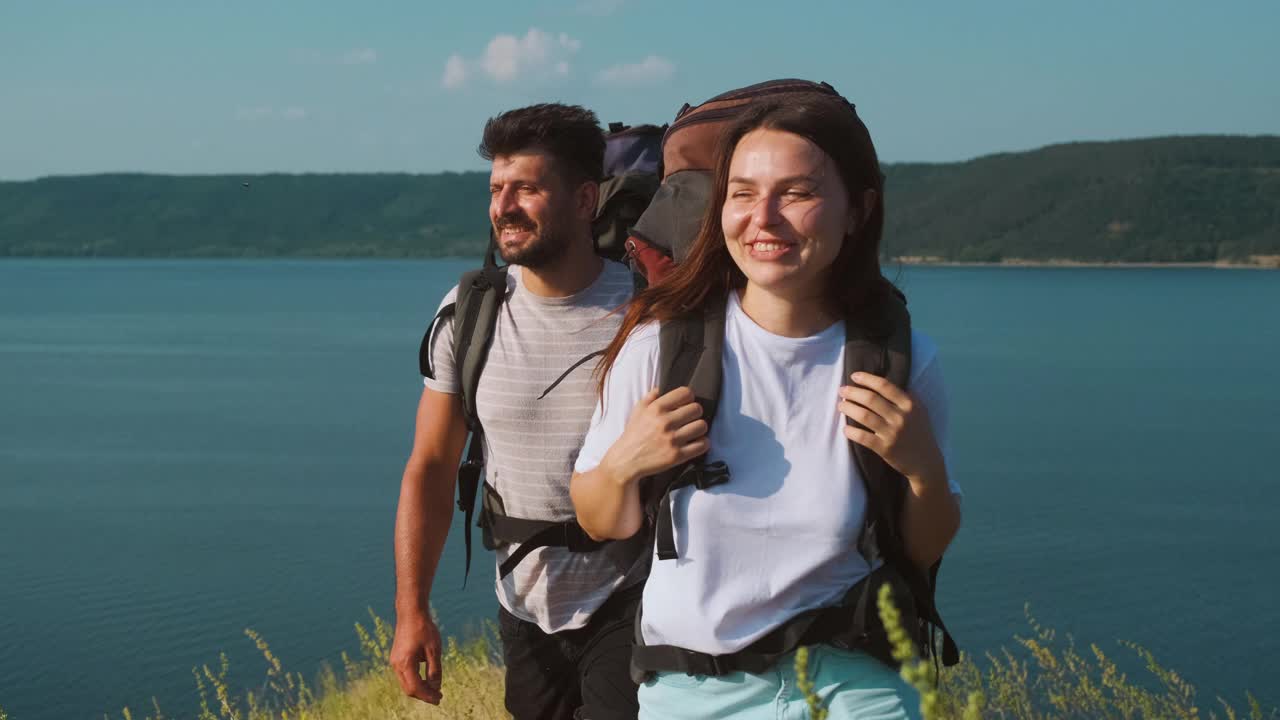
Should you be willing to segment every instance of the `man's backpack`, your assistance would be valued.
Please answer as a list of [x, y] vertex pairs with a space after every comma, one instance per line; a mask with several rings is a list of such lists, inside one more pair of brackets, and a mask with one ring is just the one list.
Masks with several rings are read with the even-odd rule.
[[604, 257], [617, 261], [625, 261], [627, 254], [626, 242], [632, 228], [648, 207], [661, 182], [662, 172], [661, 143], [666, 126], [642, 125], [632, 127], [616, 122], [610, 124], [606, 142], [604, 169], [605, 178], [600, 185], [593, 230], [597, 253]]
[[[484, 439], [476, 402], [477, 390], [495, 330], [500, 307], [507, 297], [507, 267], [497, 265], [496, 241], [492, 234], [482, 268], [462, 274], [455, 301], [441, 308], [425, 333], [419, 349], [419, 370], [424, 377], [434, 378], [430, 351], [435, 328], [440, 321], [454, 317], [454, 359], [460, 382], [460, 397], [470, 439], [466, 457], [458, 468], [458, 508], [464, 515], [465, 560], [464, 585], [471, 564], [471, 530], [478, 492], [483, 497], [477, 524], [483, 531], [483, 544], [490, 550], [509, 544], [518, 546], [499, 567], [499, 577], [506, 577], [528, 554], [539, 547], [563, 547], [572, 552], [595, 552], [607, 544], [592, 540], [574, 520], [556, 522], [507, 516], [500, 494], [487, 483], [482, 483]], [[592, 229], [598, 254], [610, 260], [626, 261], [625, 240], [659, 185], [661, 174], [661, 142], [665, 126], [644, 125], [632, 127], [613, 122], [606, 137], [605, 165]], [[628, 542], [635, 548], [620, 548], [621, 556], [646, 550], [643, 536]], [[566, 370], [546, 392], [550, 391], [573, 370], [597, 355], [590, 355]], [[643, 285], [644, 275], [636, 274], [637, 286]]]

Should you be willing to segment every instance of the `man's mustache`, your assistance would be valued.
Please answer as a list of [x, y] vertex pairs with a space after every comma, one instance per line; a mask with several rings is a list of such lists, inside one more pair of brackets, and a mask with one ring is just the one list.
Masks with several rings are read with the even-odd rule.
[[495, 229], [499, 232], [509, 229], [524, 230], [530, 230], [534, 229], [535, 225], [532, 220], [524, 215], [507, 215], [497, 218], [494, 223]]

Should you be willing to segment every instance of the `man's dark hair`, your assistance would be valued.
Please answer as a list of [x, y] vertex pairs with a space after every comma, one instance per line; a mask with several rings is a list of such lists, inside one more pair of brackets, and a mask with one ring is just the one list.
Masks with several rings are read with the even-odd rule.
[[478, 152], [484, 159], [492, 161], [494, 157], [533, 151], [544, 151], [553, 158], [557, 168], [571, 184], [600, 180], [603, 170], [605, 140], [596, 113], [580, 106], [555, 103], [544, 103], [507, 111], [489, 119], [486, 123]]

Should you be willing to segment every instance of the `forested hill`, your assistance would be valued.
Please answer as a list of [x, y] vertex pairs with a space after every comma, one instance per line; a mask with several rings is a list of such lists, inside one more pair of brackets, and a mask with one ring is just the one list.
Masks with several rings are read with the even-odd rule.
[[[992, 155], [961, 163], [887, 165], [886, 255], [961, 261], [1046, 260], [1161, 262], [1249, 260], [1250, 256], [1280, 255], [1280, 137], [1201, 136], [1058, 145], [1028, 152]], [[355, 174], [177, 176], [122, 174], [44, 178], [32, 181], [0, 182], [0, 256], [380, 256], [385, 257], [478, 255], [486, 238], [487, 175], [483, 173]]]

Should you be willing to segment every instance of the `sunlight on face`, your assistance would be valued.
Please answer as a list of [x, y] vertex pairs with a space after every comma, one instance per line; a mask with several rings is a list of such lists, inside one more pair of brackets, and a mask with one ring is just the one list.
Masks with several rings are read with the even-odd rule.
[[570, 238], [566, 229], [573, 212], [572, 195], [554, 169], [554, 161], [542, 152], [526, 152], [495, 157], [492, 164], [490, 182], [490, 218], [498, 243], [499, 254], [505, 262], [530, 267], [541, 267], [553, 262], [563, 255]]
[[847, 191], [831, 158], [807, 138], [779, 130], [759, 129], [746, 134], [737, 145], [730, 163], [729, 182], [721, 217], [726, 244], [735, 263], [747, 277], [748, 283], [775, 295], [797, 297], [821, 293], [827, 270], [836, 258], [846, 235], [854, 229]]

